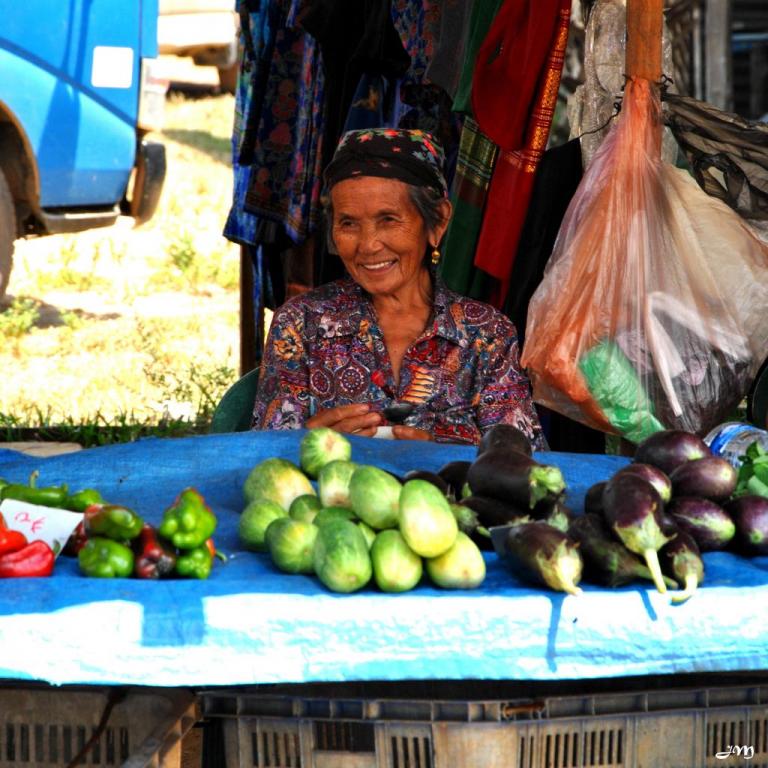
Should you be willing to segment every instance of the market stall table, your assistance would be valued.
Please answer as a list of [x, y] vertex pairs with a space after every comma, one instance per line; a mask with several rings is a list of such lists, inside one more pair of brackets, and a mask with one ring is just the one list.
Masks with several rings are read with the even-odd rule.
[[[129, 506], [154, 524], [182, 489], [191, 485], [199, 490], [219, 518], [215, 542], [228, 561], [216, 562], [209, 580], [144, 581], [133, 579], [98, 580], [80, 575], [76, 560], [59, 556], [52, 578], [7, 580], [0, 591], [0, 676], [10, 681], [41, 681], [55, 685], [146, 686], [199, 689], [267, 684], [348, 683], [366, 681], [557, 681], [768, 670], [768, 558], [743, 559], [729, 553], [707, 553], [705, 583], [690, 601], [675, 606], [648, 581], [613, 590], [582, 583], [583, 594], [573, 597], [526, 585], [512, 576], [494, 553], [487, 553], [487, 578], [479, 590], [448, 592], [425, 584], [408, 594], [383, 594], [372, 585], [354, 594], [332, 594], [313, 577], [279, 573], [266, 555], [244, 551], [238, 544], [237, 529], [244, 481], [251, 468], [270, 455], [297, 461], [301, 432], [250, 432], [176, 439], [149, 439], [46, 458], [0, 450], [0, 478], [24, 482], [32, 470], [39, 470], [39, 485], [67, 483], [72, 490], [95, 486], [109, 501]], [[353, 459], [401, 474], [412, 469], [436, 470], [448, 461], [473, 458], [474, 447], [352, 438]], [[536, 456], [561, 468], [567, 483], [569, 504], [577, 511], [590, 484], [607, 478], [628, 459], [613, 456], [549, 453]]]
[[[219, 518], [216, 544], [229, 560], [217, 563], [209, 580], [144, 581], [131, 579], [101, 580], [81, 576], [75, 559], [59, 557], [53, 578], [6, 581], [0, 595], [0, 677], [64, 683], [197, 686], [326, 681], [430, 679], [568, 679], [695, 672], [768, 669], [768, 646], [764, 606], [768, 605], [768, 558], [744, 559], [728, 553], [706, 554], [706, 582], [692, 600], [677, 606], [646, 582], [612, 590], [587, 585], [577, 598], [526, 585], [515, 579], [492, 553], [487, 553], [487, 579], [478, 591], [447, 591], [424, 585], [407, 594], [382, 594], [371, 586], [351, 595], [331, 594], [314, 577], [280, 574], [266, 556], [241, 550], [237, 537], [238, 515], [244, 505], [241, 486], [251, 467], [270, 455], [297, 461], [301, 432], [253, 433], [147, 440], [43, 459], [0, 451], [0, 478], [23, 482], [37, 468], [41, 485], [66, 483], [73, 489], [96, 486], [110, 502], [126, 504], [155, 524], [183, 487], [196, 486]], [[402, 473], [411, 469], [437, 469], [447, 461], [473, 458], [474, 448], [353, 438], [353, 460]], [[553, 453], [541, 457], [563, 468], [570, 505], [579, 510], [587, 486], [607, 477], [627, 460], [619, 457]]]

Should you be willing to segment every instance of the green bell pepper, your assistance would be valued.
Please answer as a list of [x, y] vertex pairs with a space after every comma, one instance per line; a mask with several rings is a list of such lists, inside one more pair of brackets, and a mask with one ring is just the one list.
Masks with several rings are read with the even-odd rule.
[[103, 505], [95, 504], [86, 509], [84, 520], [86, 532], [89, 536], [102, 536], [119, 541], [134, 539], [140, 534], [144, 523], [143, 519], [130, 509], [124, 506], [107, 504]]
[[158, 530], [159, 535], [168, 540], [178, 549], [187, 550], [196, 549], [205, 543], [207, 539], [211, 537], [216, 528], [217, 522], [216, 518], [198, 491], [193, 488], [186, 488], [177, 497], [173, 504], [165, 511]]
[[85, 545], [78, 553], [78, 560], [80, 569], [83, 574], [90, 577], [103, 578], [130, 577], [133, 573], [134, 563], [134, 555], [129, 547], [117, 541], [102, 537], [93, 537], [88, 540]]
[[176, 573], [180, 576], [191, 578], [203, 579], [207, 579], [212, 569], [213, 561], [213, 555], [210, 547], [206, 542], [200, 546], [183, 551], [178, 556], [176, 562]]

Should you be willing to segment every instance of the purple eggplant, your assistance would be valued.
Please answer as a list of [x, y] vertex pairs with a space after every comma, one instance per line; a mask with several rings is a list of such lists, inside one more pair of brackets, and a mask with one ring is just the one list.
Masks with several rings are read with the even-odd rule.
[[743, 552], [748, 555], [768, 555], [768, 498], [756, 495], [744, 495], [729, 501], [724, 507], [733, 520], [736, 530], [734, 541]]
[[699, 548], [694, 538], [683, 530], [679, 530], [673, 539], [662, 548], [659, 554], [662, 571], [667, 575], [675, 579], [682, 588], [681, 592], [671, 595], [671, 603], [681, 603], [690, 598], [704, 579], [704, 567]]
[[426, 470], [411, 470], [404, 475], [403, 482], [415, 479], [419, 479], [427, 481], [439, 489], [444, 496], [449, 497], [451, 493], [448, 482], [442, 478], [439, 474]]
[[738, 476], [737, 470], [725, 459], [713, 456], [692, 460], [680, 466], [673, 471], [670, 476], [674, 496], [691, 496], [707, 498], [717, 501], [725, 500], [732, 495], [736, 487]]
[[629, 550], [643, 557], [652, 575], [655, 586], [663, 594], [666, 590], [658, 559], [658, 550], [669, 541], [669, 536], [665, 535], [662, 529], [663, 502], [655, 488], [645, 480], [635, 475], [617, 473], [608, 481], [603, 494], [604, 517], [609, 526]]
[[601, 481], [594, 484], [587, 489], [584, 499], [584, 512], [587, 513], [603, 514], [603, 493], [608, 481]]
[[521, 509], [493, 498], [475, 495], [471, 495], [459, 501], [459, 505], [470, 509], [476, 514], [479, 525], [488, 528], [526, 521], [530, 521], [529, 511]]
[[471, 465], [471, 461], [460, 461], [459, 460], [446, 463], [436, 472], [448, 485], [453, 497], [457, 500], [462, 498], [462, 491], [465, 484], [468, 470]]
[[[573, 518], [568, 532], [570, 537], [577, 543], [584, 562], [584, 576], [585, 580], [611, 587], [618, 587], [640, 579], [654, 580], [650, 570], [637, 555], [631, 552], [611, 533], [602, 517], [595, 513], [586, 513]], [[675, 581], [666, 579], [667, 586], [675, 587]]]
[[478, 456], [489, 450], [513, 451], [522, 453], [528, 456], [532, 456], [532, 447], [530, 441], [522, 431], [510, 424], [499, 423], [491, 427], [482, 437], [478, 446], [477, 454]]
[[634, 462], [619, 470], [617, 474], [621, 473], [637, 475], [651, 484], [657, 491], [665, 504], [669, 501], [672, 495], [672, 484], [670, 478], [665, 472], [654, 465], [636, 462]]
[[701, 551], [719, 550], [725, 548], [735, 536], [736, 528], [733, 520], [723, 507], [710, 499], [683, 496], [673, 498], [667, 508], [667, 512], [679, 529], [691, 535], [695, 540]]
[[574, 595], [580, 594], [581, 590], [578, 586], [583, 571], [583, 562], [576, 545], [561, 531], [541, 521], [536, 521], [490, 529], [495, 551], [503, 560], [514, 574], [525, 580]]
[[637, 445], [634, 457], [634, 462], [650, 464], [659, 468], [668, 475], [679, 466], [689, 461], [712, 455], [711, 450], [703, 440], [695, 434], [680, 430], [663, 430], [653, 434]]
[[477, 457], [468, 470], [467, 481], [473, 495], [489, 496], [524, 509], [533, 509], [539, 501], [554, 500], [565, 491], [565, 482], [559, 467], [541, 464], [532, 458], [516, 451], [496, 449], [486, 451]]

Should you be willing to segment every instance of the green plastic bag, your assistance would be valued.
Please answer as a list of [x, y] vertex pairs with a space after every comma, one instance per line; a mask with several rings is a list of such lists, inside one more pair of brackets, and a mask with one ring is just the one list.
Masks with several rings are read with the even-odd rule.
[[602, 341], [585, 352], [578, 362], [578, 366], [587, 383], [587, 387], [608, 421], [620, 434], [630, 441], [637, 443], [654, 433], [665, 428], [654, 415], [652, 405], [633, 366], [618, 345], [609, 341]]

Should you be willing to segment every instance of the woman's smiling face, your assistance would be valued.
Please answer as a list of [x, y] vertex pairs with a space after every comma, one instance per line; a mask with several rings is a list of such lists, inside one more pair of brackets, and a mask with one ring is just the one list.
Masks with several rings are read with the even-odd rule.
[[424, 258], [430, 239], [424, 220], [410, 198], [407, 185], [398, 180], [367, 176], [344, 180], [334, 185], [330, 192], [333, 210], [332, 237], [339, 255], [352, 279], [371, 295], [392, 295], [418, 285], [425, 269]]

